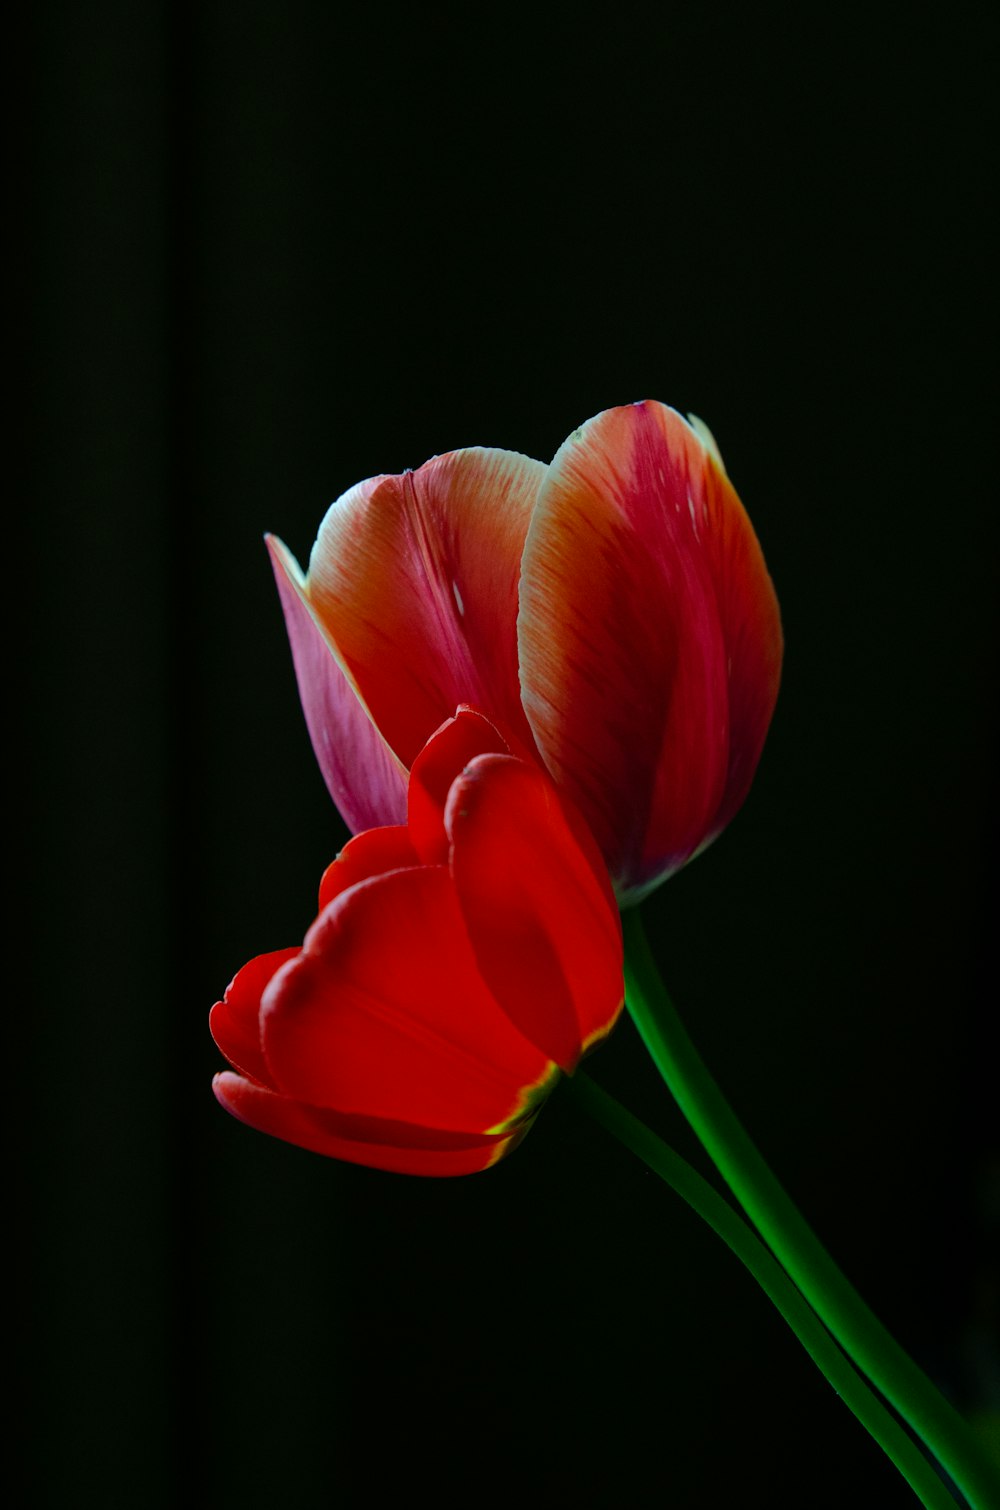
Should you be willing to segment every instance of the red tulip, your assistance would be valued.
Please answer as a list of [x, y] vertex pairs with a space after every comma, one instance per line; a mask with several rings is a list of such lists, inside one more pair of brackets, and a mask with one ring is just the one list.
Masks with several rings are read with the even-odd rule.
[[351, 830], [403, 821], [407, 771], [432, 732], [460, 701], [472, 703], [490, 716], [516, 754], [541, 762], [579, 810], [596, 838], [622, 902], [634, 902], [708, 844], [730, 820], [748, 793], [777, 697], [783, 646], [777, 600], [756, 537], [706, 428], [655, 402], [604, 411], [571, 435], [548, 466], [505, 451], [470, 449], [434, 458], [415, 472], [369, 479], [330, 506], [304, 574], [279, 540], [269, 540], [311, 737], [331, 792]]
[[210, 1018], [213, 1036], [234, 1070], [215, 1077], [216, 1096], [229, 1111], [255, 1128], [324, 1154], [384, 1169], [439, 1176], [469, 1172], [491, 1165], [520, 1142], [554, 1083], [612, 1029], [623, 1004], [621, 928], [608, 876], [588, 831], [538, 765], [513, 757], [494, 726], [464, 707], [438, 730], [414, 760], [408, 787], [408, 823], [371, 829], [350, 841], [322, 878], [319, 913], [302, 946], [257, 957], [239, 972]]

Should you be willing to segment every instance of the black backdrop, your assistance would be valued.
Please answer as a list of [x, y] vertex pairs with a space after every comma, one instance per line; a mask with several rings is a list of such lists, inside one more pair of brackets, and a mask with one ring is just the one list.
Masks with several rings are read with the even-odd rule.
[[[983, 975], [993, 960], [985, 895], [993, 802], [993, 343], [985, 211], [987, 70], [973, 7], [899, 21], [890, 10], [746, 6], [737, 19], [691, 4], [516, 17], [428, 6], [346, 19], [322, 4], [97, 4], [35, 10], [28, 126], [32, 419], [25, 663], [33, 793], [30, 1057], [17, 1166], [30, 1178], [30, 1355], [24, 1390], [32, 1504], [308, 1506], [389, 1503], [752, 1506], [908, 1505], [914, 1501], [739, 1267], [657, 1181], [556, 1096], [517, 1157], [484, 1176], [436, 1184], [342, 1167], [246, 1131], [214, 1106], [206, 1010], [244, 959], [302, 936], [321, 871], [344, 837], [311, 756], [261, 535], [272, 528], [304, 559], [326, 504], [351, 483], [465, 444], [503, 445], [546, 459], [574, 426], [607, 405], [654, 396], [708, 420], [759, 532], [783, 605], [788, 650], [782, 696], [754, 792], [729, 833], [645, 908], [663, 969], [699, 1045], [776, 1168], [868, 1299], [925, 1367], [968, 1410], [985, 1403], [997, 1142]], [[681, 1149], [699, 1156], [625, 1023], [592, 1070]]]

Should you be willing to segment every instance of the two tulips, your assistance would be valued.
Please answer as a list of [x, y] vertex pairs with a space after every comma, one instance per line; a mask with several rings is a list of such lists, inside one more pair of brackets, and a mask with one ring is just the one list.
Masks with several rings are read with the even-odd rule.
[[318, 914], [302, 945], [251, 960], [212, 1011], [211, 1031], [232, 1068], [215, 1079], [219, 1102], [250, 1126], [324, 1154], [379, 1168], [431, 1175], [463, 1174], [492, 1164], [520, 1142], [549, 1091], [614, 1026], [623, 1006], [621, 907], [632, 905], [711, 842], [737, 811], [750, 787], [777, 697], [782, 651], [779, 608], [756, 537], [706, 428], [655, 402], [605, 410], [567, 438], [549, 466], [503, 450], [469, 449], [434, 458], [415, 472], [366, 480], [335, 501], [324, 519], [305, 575], [280, 541], [269, 540], [310, 737], [331, 795], [354, 836], [321, 879]]

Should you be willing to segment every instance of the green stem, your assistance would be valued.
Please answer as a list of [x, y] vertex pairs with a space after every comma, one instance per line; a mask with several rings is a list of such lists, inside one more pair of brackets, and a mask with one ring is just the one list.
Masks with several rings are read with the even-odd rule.
[[587, 1112], [659, 1176], [718, 1234], [759, 1283], [839, 1396], [888, 1455], [928, 1510], [955, 1510], [956, 1503], [929, 1461], [857, 1372], [752, 1228], [705, 1179], [636, 1117], [579, 1070], [564, 1087]]
[[940, 1461], [975, 1510], [1000, 1510], [1000, 1479], [970, 1427], [889, 1334], [836, 1265], [768, 1167], [711, 1076], [689, 1038], [665, 990], [636, 910], [624, 912], [626, 998], [630, 1013], [667, 1086], [728, 1185], [778, 1260], [834, 1337]]

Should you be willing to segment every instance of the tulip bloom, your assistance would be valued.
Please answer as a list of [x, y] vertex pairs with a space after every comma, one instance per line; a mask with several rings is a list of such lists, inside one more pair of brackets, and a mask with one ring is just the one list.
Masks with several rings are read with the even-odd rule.
[[474, 710], [464, 707], [438, 730], [415, 760], [408, 786], [408, 822], [367, 831], [350, 841], [322, 878], [318, 915], [301, 946], [257, 957], [239, 972], [209, 1019], [214, 1038], [234, 1070], [216, 1076], [215, 1092], [223, 1106], [253, 1127], [323, 1154], [387, 1170], [430, 1175], [464, 1174], [493, 1164], [521, 1141], [550, 1090], [614, 1026], [623, 1004], [621, 926], [606, 870], [586, 828], [538, 765], [513, 757], [495, 727]]
[[581, 813], [600, 847], [621, 903], [633, 903], [711, 842], [741, 806], [753, 778], [776, 699], [783, 651], [778, 604], [757, 539], [706, 427], [656, 402], [603, 411], [570, 436], [548, 466], [511, 452], [476, 448], [436, 457], [414, 472], [365, 480], [335, 501], [323, 521], [305, 575], [281, 541], [269, 540], [310, 735], [329, 789], [351, 831], [401, 822], [406, 812], [406, 775], [429, 736], [460, 702], [472, 703], [492, 719], [513, 752], [544, 767]]

